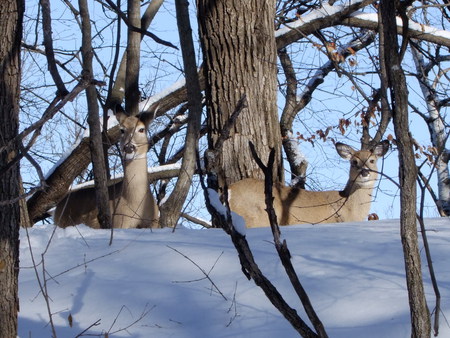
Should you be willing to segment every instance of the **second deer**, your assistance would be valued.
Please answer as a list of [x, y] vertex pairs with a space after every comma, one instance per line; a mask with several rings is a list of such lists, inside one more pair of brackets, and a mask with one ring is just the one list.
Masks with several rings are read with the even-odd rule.
[[[377, 160], [385, 155], [389, 147], [389, 141], [384, 141], [376, 145], [373, 150], [355, 150], [351, 147], [342, 143], [336, 143], [336, 149], [339, 155], [350, 162], [350, 171], [349, 178], [343, 191], [310, 191], [293, 187], [287, 187], [279, 184], [273, 186], [273, 205], [280, 225], [287, 225], [309, 223], [315, 224], [320, 223], [349, 222], [366, 220], [369, 213], [372, 200], [372, 193], [377, 177]], [[264, 181], [253, 179], [244, 179], [231, 185], [229, 189], [229, 201], [230, 209], [243, 217], [248, 228], [271, 226], [265, 209]]]
[[[121, 108], [116, 113], [116, 117], [119, 122], [121, 130], [120, 148], [124, 165], [124, 180], [108, 187], [112, 217], [112, 224], [114, 228], [136, 228], [159, 227], [159, 210], [154, 198], [150, 192], [147, 171], [147, 157], [148, 145], [147, 132], [149, 123], [153, 120], [153, 115], [137, 116], [127, 116]], [[101, 228], [97, 217], [98, 213], [96, 203], [95, 188], [91, 187], [72, 191], [57, 205], [53, 217], [56, 224], [61, 227], [65, 227], [80, 224], [85, 224], [94, 228]]]

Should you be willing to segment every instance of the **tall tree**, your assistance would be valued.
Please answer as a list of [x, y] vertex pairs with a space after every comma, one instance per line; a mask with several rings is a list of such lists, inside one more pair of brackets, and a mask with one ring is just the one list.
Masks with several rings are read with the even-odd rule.
[[174, 191], [162, 206], [161, 210], [160, 223], [163, 226], [175, 227], [178, 221], [180, 214], [182, 208], [189, 190], [196, 167], [196, 154], [201, 123], [202, 103], [202, 98], [195, 57], [195, 50], [192, 37], [192, 31], [189, 18], [189, 12], [188, 8], [189, 4], [187, 0], [175, 0], [179, 34], [183, 58], [183, 64], [186, 78], [186, 82], [191, 84], [187, 87], [189, 114], [189, 122], [184, 147], [182, 165]]
[[277, 89], [276, 46], [274, 34], [275, 8], [275, 0], [253, 0], [249, 1], [227, 0], [210, 1], [206, 0], [198, 0], [198, 16], [200, 31], [200, 37], [204, 59], [204, 72], [207, 83], [206, 88], [208, 131], [208, 142], [210, 150], [214, 147], [240, 100], [245, 94], [246, 100], [245, 106], [230, 131], [230, 137], [224, 141], [220, 152], [207, 160], [211, 170], [218, 174], [218, 185], [221, 187], [246, 177], [263, 178], [263, 174], [253, 159], [249, 147], [249, 140], [255, 144], [258, 155], [263, 161], [267, 160], [270, 148], [274, 148], [276, 152], [273, 174], [275, 180], [282, 181], [283, 177], [281, 154], [281, 137], [278, 120], [277, 107]]
[[18, 292], [19, 250], [19, 232], [20, 220], [19, 197], [20, 187], [18, 155], [21, 143], [14, 141], [18, 133], [19, 121], [19, 109], [21, 66], [21, 57], [22, 23], [25, 4], [23, 0], [5, 0], [0, 2], [0, 31], [3, 37], [0, 46], [0, 174], [0, 337], [17, 337], [17, 316], [19, 307]]
[[[431, 64], [439, 63], [439, 58], [433, 58], [427, 63], [424, 56], [421, 52], [431, 48], [423, 48], [421, 41], [414, 41], [418, 44], [411, 49], [417, 71], [417, 76], [424, 99], [426, 102], [426, 112], [419, 114], [427, 124], [430, 134], [430, 140], [433, 147], [432, 152], [436, 173], [438, 178], [437, 183], [438, 192], [437, 197], [439, 210], [442, 216], [450, 216], [450, 172], [449, 168], [450, 152], [446, 145], [448, 137], [445, 119], [441, 112], [446, 104], [446, 99], [440, 101], [439, 96], [440, 88], [437, 88], [440, 83], [437, 79], [430, 79]], [[446, 73], [445, 67], [439, 75]]]
[[102, 139], [98, 105], [97, 100], [97, 92], [94, 86], [93, 56], [92, 39], [90, 19], [88, 4], [86, 0], [79, 0], [79, 5], [82, 29], [82, 49], [81, 49], [83, 61], [83, 75], [90, 84], [86, 91], [86, 95], [88, 110], [88, 119], [90, 135], [89, 146], [91, 153], [96, 191], [96, 200], [98, 211], [98, 219], [102, 228], [112, 228], [111, 212], [109, 206], [109, 198], [107, 184], [107, 179], [104, 154], [102, 144]]
[[[416, 184], [417, 172], [413, 148], [413, 143], [409, 127], [408, 102], [408, 93], [405, 76], [401, 63], [405, 45], [400, 47], [395, 29], [396, 25], [396, 13], [400, 12], [404, 21], [406, 16], [405, 7], [401, 6], [399, 1], [383, 0], [380, 4], [380, 54], [382, 81], [383, 87], [390, 90], [391, 107], [398, 148], [399, 164], [400, 206], [400, 219], [401, 235], [404, 257], [412, 326], [411, 337], [429, 337], [431, 330], [430, 316], [426, 301], [421, 270], [421, 261], [418, 244], [418, 238], [416, 220]], [[381, 94], [386, 98], [381, 102], [387, 102], [387, 92]]]

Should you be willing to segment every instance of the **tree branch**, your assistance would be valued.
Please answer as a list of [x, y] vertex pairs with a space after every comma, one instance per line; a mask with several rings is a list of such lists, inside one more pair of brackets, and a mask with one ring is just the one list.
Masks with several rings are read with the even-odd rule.
[[166, 46], [172, 48], [179, 50], [176, 46], [169, 42], [162, 39], [161, 39], [154, 34], [146, 30], [141, 28], [129, 21], [126, 15], [116, 6], [112, 0], [105, 0], [111, 8], [115, 11], [128, 27], [128, 28], [134, 32], [136, 32], [146, 36], [148, 36], [158, 43]]
[[[107, 186], [107, 179], [104, 154], [102, 144], [102, 137], [96, 88], [91, 84], [86, 90], [86, 96], [88, 109], [89, 139], [89, 145], [93, 166], [95, 185], [96, 202], [98, 211], [97, 217], [100, 224], [101, 228], [106, 229], [112, 228], [112, 219], [109, 204], [109, 194]], [[92, 61], [93, 57], [93, 53], [91, 37], [91, 28], [89, 12], [87, 0], [79, 0], [79, 5], [82, 29], [82, 45], [81, 49], [83, 64], [83, 76], [90, 80], [93, 76], [93, 66]]]
[[189, 4], [187, 0], [175, 0], [179, 36], [182, 48], [183, 64], [186, 77], [186, 81], [190, 84], [187, 88], [189, 113], [189, 121], [185, 141], [185, 145], [183, 153], [182, 167], [174, 190], [166, 201], [161, 207], [160, 224], [163, 226], [175, 227], [180, 216], [180, 213], [189, 190], [196, 165], [196, 152], [198, 141], [198, 136], [201, 124], [202, 102], [202, 97], [195, 56], [195, 51], [192, 36], [192, 31], [189, 18], [189, 12], [188, 8]]
[[274, 164], [274, 159], [275, 153], [273, 149], [271, 150], [267, 165], [264, 165], [260, 158], [258, 156], [254, 145], [250, 141], [249, 145], [254, 159], [264, 173], [265, 179], [265, 187], [264, 191], [265, 195], [266, 211], [268, 215], [276, 249], [280, 259], [285, 269], [287, 275], [302, 304], [309, 319], [317, 332], [319, 337], [326, 338], [328, 336], [323, 325], [307, 295], [306, 291], [303, 287], [292, 264], [290, 251], [288, 250], [286, 239], [281, 242], [280, 238], [281, 232], [277, 220], [277, 216], [273, 204], [273, 192], [272, 194], [273, 185], [272, 168]]
[[40, 4], [42, 9], [42, 17], [43, 33], [45, 50], [45, 54], [47, 59], [48, 65], [48, 69], [54, 81], [57, 88], [57, 96], [63, 97], [69, 93], [65, 86], [63, 82], [57, 69], [53, 47], [52, 33], [51, 20], [51, 15], [50, 4], [49, 0], [40, 0]]

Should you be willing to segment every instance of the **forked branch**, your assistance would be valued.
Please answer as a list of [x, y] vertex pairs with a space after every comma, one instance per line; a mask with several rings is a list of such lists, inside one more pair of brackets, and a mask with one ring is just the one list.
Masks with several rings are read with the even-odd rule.
[[[244, 234], [239, 231], [233, 223], [231, 212], [228, 204], [224, 207], [218, 203], [219, 199], [216, 191], [207, 188], [203, 179], [202, 173], [200, 173], [200, 182], [204, 192], [206, 206], [212, 217], [213, 223], [213, 227], [220, 227], [229, 235], [238, 253], [242, 271], [249, 280], [253, 279], [256, 285], [261, 288], [269, 300], [283, 315], [290, 323], [297, 332], [303, 337], [327, 337], [326, 333], [324, 334], [324, 330], [317, 330], [319, 334], [315, 333], [308, 325], [298, 314], [296, 310], [290, 307], [278, 290], [262, 272], [257, 264]], [[209, 153], [214, 154], [221, 150], [221, 141], [216, 146], [220, 148], [209, 149]], [[201, 167], [200, 158], [197, 152], [197, 164], [199, 168]], [[235, 111], [237, 116], [241, 110], [238, 107]], [[224, 193], [226, 196], [227, 190], [225, 186]], [[227, 195], [223, 200], [228, 201]], [[232, 126], [232, 121], [229, 121], [229, 125]], [[243, 97], [242, 106], [245, 102]], [[271, 157], [275, 157], [272, 153]], [[210, 201], [214, 198], [214, 202]]]
[[206, 205], [213, 218], [213, 226], [223, 228], [229, 234], [238, 253], [242, 271], [249, 280], [253, 279], [256, 285], [261, 288], [271, 303], [278, 309], [294, 328], [303, 337], [321, 337], [312, 330], [298, 314], [296, 310], [290, 307], [276, 288], [262, 272], [259, 267], [254, 258], [251, 250], [245, 236], [237, 231], [232, 222], [229, 208], [226, 208], [226, 213], [221, 212], [224, 210], [219, 210], [210, 202], [210, 194], [215, 194], [208, 189], [202, 179], [200, 181], [204, 192]]
[[318, 333], [319, 337], [328, 337], [328, 336], [322, 323], [315, 311], [306, 292], [301, 283], [291, 261], [291, 256], [286, 240], [281, 241], [280, 236], [281, 234], [279, 226], [277, 222], [277, 216], [273, 204], [273, 196], [272, 191], [273, 185], [272, 168], [274, 164], [275, 152], [272, 148], [270, 152], [267, 165], [264, 165], [258, 156], [254, 145], [250, 141], [249, 145], [253, 156], [256, 162], [263, 172], [265, 177], [265, 194], [266, 210], [268, 215], [276, 249], [290, 281], [300, 300], [311, 322]]

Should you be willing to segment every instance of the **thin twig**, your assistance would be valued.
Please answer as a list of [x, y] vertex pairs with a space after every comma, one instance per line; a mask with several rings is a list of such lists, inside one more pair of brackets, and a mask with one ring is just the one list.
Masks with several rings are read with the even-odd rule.
[[[224, 300], [228, 300], [226, 297], [220, 290], [211, 278], [210, 279], [209, 273], [210, 273], [212, 269], [207, 273], [206, 271], [190, 258], [176, 249], [168, 245], [166, 246], [179, 254], [196, 266], [204, 275], [206, 279], [208, 279], [217, 291], [224, 299]], [[212, 268], [215, 266], [218, 260], [217, 259]], [[223, 254], [223, 251], [222, 253], [219, 257]]]
[[109, 0], [105, 0], [124, 22], [132, 31], [141, 33], [143, 35], [148, 36], [154, 40], [156, 42], [168, 47], [170, 47], [178, 50], [178, 48], [174, 45], [173, 44], [158, 37], [154, 34], [146, 30], [133, 26], [129, 21], [127, 17], [116, 5], [113, 1]]

